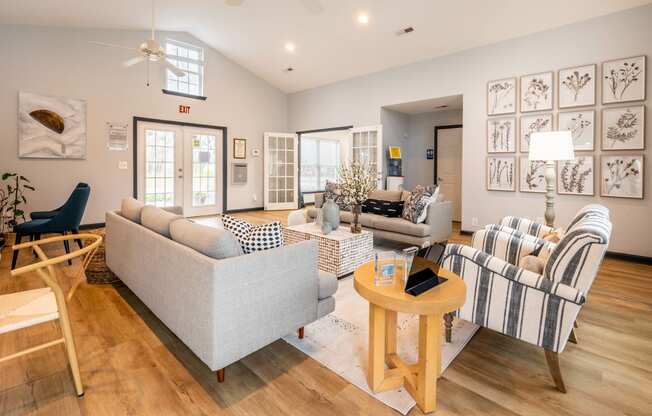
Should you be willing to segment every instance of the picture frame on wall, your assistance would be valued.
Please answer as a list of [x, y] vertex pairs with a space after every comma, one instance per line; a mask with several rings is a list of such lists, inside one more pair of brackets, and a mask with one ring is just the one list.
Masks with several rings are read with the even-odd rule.
[[516, 156], [488, 156], [486, 162], [487, 186], [487, 190], [494, 191], [502, 191], [515, 192], [516, 188]]
[[575, 151], [590, 151], [594, 150], [595, 134], [595, 110], [582, 110], [578, 111], [558, 112], [558, 129], [561, 131], [570, 131], [572, 136]]
[[521, 116], [520, 123], [520, 145], [519, 143], [520, 152], [524, 153], [529, 152], [529, 146], [531, 134], [537, 132], [548, 132], [553, 130], [553, 113], [546, 113], [544, 114], [529, 115]]
[[553, 109], [554, 87], [554, 73], [551, 71], [533, 74], [520, 76], [520, 111], [523, 113], [541, 111], [549, 111]]
[[558, 85], [559, 108], [566, 108], [592, 106], [596, 105], [596, 64], [584, 65], [559, 70], [557, 79]]
[[639, 199], [643, 199], [644, 195], [644, 155], [601, 155], [601, 196], [610, 197]]
[[487, 120], [487, 153], [516, 153], [516, 117], [499, 117], [497, 118], [492, 118]]
[[582, 195], [591, 196], [595, 194], [594, 189], [594, 180], [595, 176], [594, 159], [593, 155], [576, 155], [574, 160], [557, 162], [557, 193], [568, 195]]
[[608, 151], [615, 150], [641, 150], [645, 148], [645, 105], [632, 105], [634, 106], [611, 107], [602, 109], [602, 150]]
[[602, 63], [602, 104], [620, 103], [645, 100], [646, 96], [646, 55], [642, 55], [632, 57], [619, 59], [608, 61]]
[[487, 89], [486, 93], [487, 97], [487, 115], [492, 116], [497, 115], [512, 114], [516, 112], [517, 100], [517, 78], [514, 77], [490, 81], [487, 84]]
[[234, 138], [233, 141], [233, 158], [236, 159], [246, 159], [246, 139], [242, 138]]
[[519, 178], [520, 190], [521, 192], [542, 193], [546, 193], [546, 186], [545, 173], [546, 165], [545, 161], [530, 161], [527, 156], [521, 156], [519, 163], [519, 171], [520, 173]]

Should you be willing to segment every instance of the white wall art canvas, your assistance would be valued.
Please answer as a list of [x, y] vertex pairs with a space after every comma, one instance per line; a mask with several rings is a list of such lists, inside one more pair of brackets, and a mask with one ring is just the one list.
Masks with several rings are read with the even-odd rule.
[[602, 150], [637, 150], [644, 149], [645, 127], [645, 107], [642, 105], [634, 106], [611, 108], [604, 108], [602, 115], [603, 124], [602, 131]]
[[553, 115], [550, 113], [546, 114], [522, 116], [520, 122], [520, 152], [528, 152], [531, 134], [535, 132], [548, 132], [553, 130]]
[[549, 110], [553, 110], [553, 72], [544, 72], [542, 73], [528, 75], [520, 77], [520, 106], [521, 112], [528, 112]]
[[645, 100], [646, 76], [646, 56], [639, 56], [604, 62], [602, 65], [602, 88], [603, 104], [618, 103], [632, 101], [640, 101]]
[[18, 152], [20, 158], [53, 158], [84, 159], [86, 155], [86, 102], [82, 100], [47, 96], [33, 93], [19, 92], [19, 121]]
[[517, 81], [515, 77], [491, 81], [487, 83], [487, 114], [491, 116], [494, 115], [511, 114], [516, 112], [516, 102], [517, 98], [516, 94], [517, 86]]
[[591, 106], [595, 105], [596, 89], [596, 64], [563, 69], [558, 71], [558, 80], [559, 108], [566, 108], [584, 106]]
[[488, 190], [505, 191], [516, 191], [516, 183], [515, 170], [516, 158], [512, 156], [504, 156], [500, 157], [496, 156], [489, 156], [487, 159], [487, 186]]
[[595, 110], [588, 110], [586, 111], [562, 112], [558, 113], [558, 128], [561, 132], [565, 130], [570, 131], [573, 139], [574, 149], [577, 151], [587, 151], [594, 150], [595, 130]]
[[519, 165], [520, 167], [520, 175], [519, 179], [520, 189], [521, 192], [533, 192], [542, 193], [546, 192], [545, 169], [545, 161], [529, 161], [528, 156], [521, 156]]
[[488, 153], [512, 153], [516, 151], [516, 117], [509, 117], [507, 118], [495, 118], [487, 120], [487, 149]]
[[577, 156], [573, 161], [560, 161], [557, 166], [558, 170], [557, 175], [557, 191], [559, 194], [582, 195], [594, 195], [594, 161], [593, 156]]
[[620, 155], [616, 156], [601, 156], [601, 196], [642, 199], [644, 186], [644, 159], [643, 155]]

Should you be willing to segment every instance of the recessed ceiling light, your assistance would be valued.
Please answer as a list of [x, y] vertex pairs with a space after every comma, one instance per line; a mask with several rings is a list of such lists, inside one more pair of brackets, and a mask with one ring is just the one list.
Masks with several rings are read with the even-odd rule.
[[290, 42], [289, 42], [285, 44], [285, 48], [287, 52], [292, 53], [294, 52], [296, 48], [294, 43]]
[[363, 25], [367, 25], [369, 22], [369, 16], [365, 13], [360, 13], [359, 15], [358, 13], [357, 19], [358, 23], [362, 24]]

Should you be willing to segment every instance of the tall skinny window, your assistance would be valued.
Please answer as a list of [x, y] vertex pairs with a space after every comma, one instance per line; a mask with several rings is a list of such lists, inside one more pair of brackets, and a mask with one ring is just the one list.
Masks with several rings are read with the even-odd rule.
[[203, 96], [204, 54], [203, 48], [177, 41], [168, 39], [166, 43], [166, 52], [168, 61], [180, 69], [187, 72], [181, 77], [176, 76], [172, 71], [166, 68], [166, 89], [170, 91], [199, 96]]
[[338, 168], [340, 164], [340, 144], [339, 140], [303, 136], [301, 139], [301, 192], [316, 192], [325, 190], [326, 181], [332, 182], [336, 182], [338, 177]]

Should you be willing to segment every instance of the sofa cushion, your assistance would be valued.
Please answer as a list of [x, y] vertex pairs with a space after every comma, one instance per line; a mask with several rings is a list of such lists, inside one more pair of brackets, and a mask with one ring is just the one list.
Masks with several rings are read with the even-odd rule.
[[244, 220], [229, 216], [230, 215], [223, 215], [222, 220], [225, 229], [232, 232], [240, 244], [244, 253], [247, 254], [257, 251], [261, 251], [279, 247], [284, 245], [282, 226], [279, 221], [261, 225], [253, 225]]
[[186, 219], [180, 219], [170, 223], [170, 235], [173, 240], [191, 248], [209, 257], [216, 259], [221, 259], [238, 256], [244, 254], [238, 241], [232, 233], [222, 228], [211, 227], [195, 223]]
[[309, 207], [306, 209], [306, 213], [307, 217], [313, 219], [317, 217], [318, 209], [317, 207]]
[[141, 209], [141, 224], [145, 227], [162, 235], [169, 238], [170, 236], [170, 224], [174, 221], [184, 217], [166, 211], [158, 207], [147, 205]]
[[319, 270], [318, 279], [319, 277], [319, 284], [318, 299], [325, 299], [329, 297], [334, 295], [337, 290], [338, 286], [338, 280], [334, 274]]
[[145, 204], [131, 197], [122, 199], [121, 205], [121, 209], [120, 213], [123, 217], [128, 219], [136, 223], [141, 224], [141, 212]]
[[389, 201], [401, 201], [402, 191], [397, 191], [381, 190], [377, 189], [370, 192], [368, 196], [369, 199], [373, 199]]
[[430, 236], [430, 226], [426, 224], [416, 224], [402, 218], [390, 218], [374, 215], [373, 220], [372, 227], [376, 229], [420, 237]]
[[390, 217], [400, 217], [403, 209], [404, 201], [395, 201], [375, 199], [370, 198], [365, 201], [362, 205], [362, 209], [363, 213], [370, 213], [383, 216]]
[[[370, 228], [373, 227], [373, 222], [375, 217], [384, 218], [378, 215], [367, 213], [363, 213], [359, 215], [359, 221], [362, 226]], [[353, 223], [353, 214], [349, 211], [340, 211], [340, 218], [341, 222], [348, 223]]]
[[403, 218], [417, 224], [419, 215], [425, 207], [432, 193], [425, 187], [418, 185], [413, 189], [411, 194], [405, 202], [402, 217]]

